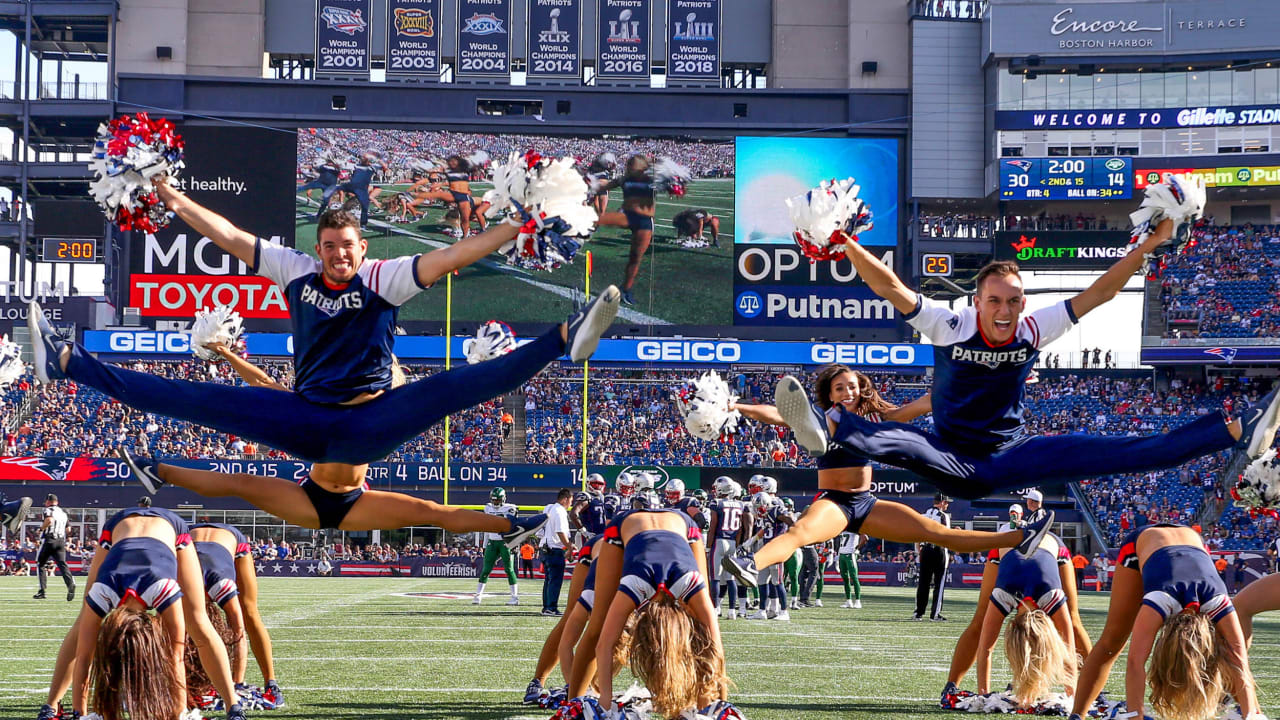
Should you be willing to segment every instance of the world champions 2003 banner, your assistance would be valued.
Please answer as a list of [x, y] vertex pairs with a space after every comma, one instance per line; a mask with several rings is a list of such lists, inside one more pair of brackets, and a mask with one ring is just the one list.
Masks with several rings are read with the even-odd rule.
[[581, 38], [582, 34], [582, 0], [529, 0], [527, 19], [527, 78], [534, 81], [541, 80], [562, 79], [580, 80], [582, 72]]
[[396, 77], [422, 77], [438, 80], [441, 71], [440, 52], [440, 18], [441, 0], [387, 0], [386, 50], [386, 75]]
[[651, 72], [651, 0], [599, 0], [597, 22], [597, 54], [596, 77], [601, 80], [648, 80]]
[[370, 70], [371, 0], [317, 0], [315, 23], [315, 73], [316, 77], [335, 76], [367, 76]]
[[511, 69], [511, 0], [459, 0], [457, 24], [457, 61], [454, 74], [460, 79], [473, 78], [488, 78], [508, 80]]

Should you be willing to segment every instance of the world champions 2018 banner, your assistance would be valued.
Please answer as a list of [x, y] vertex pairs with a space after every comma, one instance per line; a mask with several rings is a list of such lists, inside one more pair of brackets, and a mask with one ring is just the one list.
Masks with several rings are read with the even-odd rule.
[[666, 74], [668, 81], [719, 83], [721, 63], [720, 40], [722, 33], [721, 0], [668, 0], [667, 15], [667, 61]]
[[457, 24], [457, 60], [454, 72], [459, 79], [474, 78], [492, 78], [508, 80], [511, 69], [511, 0], [459, 0]]
[[601, 80], [648, 80], [651, 70], [651, 0], [599, 0], [597, 20], [597, 54], [596, 77]]
[[559, 79], [580, 80], [582, 72], [581, 38], [582, 34], [582, 0], [529, 0], [527, 19], [527, 63], [526, 76], [530, 81]]
[[387, 0], [386, 52], [386, 75], [396, 77], [425, 77], [437, 80], [441, 71], [440, 52], [440, 20], [441, 0]]
[[315, 23], [315, 73], [316, 77], [335, 76], [367, 76], [370, 70], [371, 0], [317, 0]]

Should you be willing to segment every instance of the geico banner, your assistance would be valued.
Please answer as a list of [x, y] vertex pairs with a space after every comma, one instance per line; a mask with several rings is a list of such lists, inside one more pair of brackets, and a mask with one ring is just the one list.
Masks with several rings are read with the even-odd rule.
[[734, 301], [734, 325], [751, 325], [859, 328], [893, 328], [897, 326], [900, 315], [888, 300], [881, 298], [865, 286], [826, 286], [796, 285], [792, 286], [753, 286], [743, 289], [737, 289]]
[[997, 111], [995, 121], [997, 130], [1107, 129], [1138, 129], [1258, 126], [1280, 124], [1280, 104], [1242, 106], [1206, 106], [1171, 108], [1129, 109], [1045, 110]]
[[[665, 364], [672, 365], [819, 365], [833, 363], [878, 367], [928, 367], [933, 365], [933, 346], [898, 343], [848, 343], [670, 339], [646, 338], [642, 339], [602, 339], [592, 359], [596, 362]], [[84, 332], [84, 345], [90, 352], [133, 354], [183, 354], [189, 352], [189, 335], [178, 332], [110, 330]], [[395, 338], [395, 354], [403, 360], [444, 361], [445, 341], [441, 337], [399, 336]], [[248, 352], [254, 356], [290, 356], [293, 351], [292, 337], [288, 334], [248, 333], [246, 339]], [[464, 359], [469, 339], [455, 338], [448, 345], [453, 359]]]
[[[864, 285], [852, 263], [843, 258], [834, 262], [811, 262], [793, 245], [756, 245], [736, 243], [734, 247], [735, 259], [735, 285], [798, 285], [809, 284], [822, 286], [855, 284]], [[895, 254], [893, 249], [870, 248], [871, 252], [887, 267], [894, 268]]]
[[143, 317], [192, 319], [196, 310], [222, 305], [230, 306], [246, 319], [287, 319], [289, 315], [288, 305], [281, 288], [269, 279], [259, 276], [224, 276], [165, 274], [135, 274], [130, 276], [130, 291], [129, 306], [139, 308]]
[[1000, 231], [995, 234], [995, 259], [1000, 260], [1011, 260], [1017, 262], [1021, 268], [1031, 270], [1106, 270], [1127, 254], [1130, 237], [1128, 231], [1116, 230], [1112, 231]]

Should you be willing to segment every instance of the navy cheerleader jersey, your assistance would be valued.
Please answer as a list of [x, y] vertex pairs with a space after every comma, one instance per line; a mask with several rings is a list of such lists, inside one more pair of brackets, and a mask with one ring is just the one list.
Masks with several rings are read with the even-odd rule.
[[293, 332], [295, 376], [294, 391], [315, 403], [342, 403], [360, 394], [391, 388], [395, 322], [399, 306], [427, 287], [420, 284], [415, 271], [417, 255], [384, 260], [364, 259], [350, 283], [333, 287], [324, 278], [320, 261], [302, 252], [257, 239], [253, 269], [283, 288], [289, 305]]
[[935, 348], [932, 396], [933, 419], [938, 435], [948, 441], [986, 446], [999, 445], [1023, 436], [1023, 403], [1025, 382], [1037, 359], [1040, 349], [1069, 331], [1078, 322], [1068, 300], [1021, 315], [1013, 338], [1001, 345], [993, 345], [983, 336], [975, 307], [966, 307], [957, 312], [918, 294], [916, 308], [906, 316], [908, 323], [928, 338]]

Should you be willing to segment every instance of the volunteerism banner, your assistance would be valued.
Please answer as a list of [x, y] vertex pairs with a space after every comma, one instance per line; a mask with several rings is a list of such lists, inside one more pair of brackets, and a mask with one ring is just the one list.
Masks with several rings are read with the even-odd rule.
[[1150, 185], [1168, 181], [1168, 177], [1175, 175], [1183, 177], [1199, 176], [1204, 178], [1207, 187], [1280, 186], [1280, 166], [1252, 166], [1246, 167], [1201, 168], [1179, 169], [1141, 170], [1135, 173], [1135, 189], [1142, 189]]

